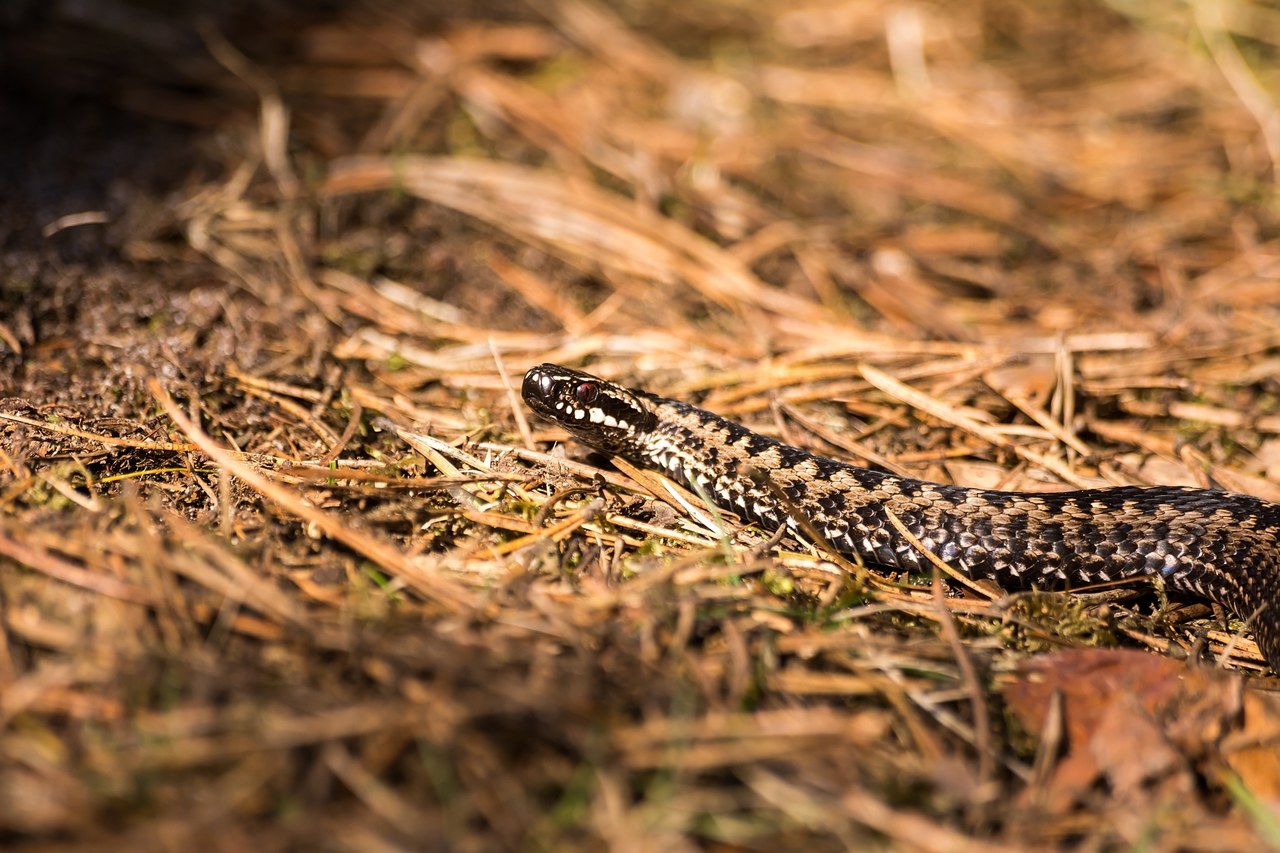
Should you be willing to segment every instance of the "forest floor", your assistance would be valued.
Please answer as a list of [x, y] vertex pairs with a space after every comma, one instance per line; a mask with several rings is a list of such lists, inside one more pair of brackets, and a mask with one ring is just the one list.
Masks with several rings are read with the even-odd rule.
[[517, 390], [526, 368], [554, 361], [697, 404], [811, 451], [933, 481], [1037, 491], [1133, 484], [1216, 486], [1280, 502], [1280, 12], [1255, 4], [981, 0], [972, 3], [596, 0], [465, 3], [447, 17], [410, 2], [204, 4], [205, 16], [125, 3], [18, 5], [0, 31], [0, 72], [24, 85], [0, 115], [0, 691], [0, 843], [10, 850], [762, 850], [1280, 850], [1280, 686], [1240, 619], [1147, 581], [1069, 594], [1005, 590], [932, 577], [852, 574], [803, 540], [772, 540], [650, 474], [590, 451], [524, 409]]

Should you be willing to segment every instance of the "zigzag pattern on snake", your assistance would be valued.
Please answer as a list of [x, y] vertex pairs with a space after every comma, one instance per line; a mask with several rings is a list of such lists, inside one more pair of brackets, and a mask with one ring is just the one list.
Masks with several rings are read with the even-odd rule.
[[1007, 588], [1061, 589], [1139, 576], [1162, 575], [1169, 587], [1218, 602], [1249, 623], [1272, 669], [1280, 670], [1280, 505], [1246, 495], [1183, 487], [1126, 487], [1046, 493], [1007, 492], [957, 487], [895, 476], [808, 453], [691, 405], [611, 383], [583, 372], [547, 363], [527, 372], [521, 393], [532, 410], [558, 424], [587, 446], [621, 457], [638, 466], [657, 470], [712, 499], [719, 507], [770, 530], [799, 526], [768, 487], [739, 469], [741, 465], [762, 473], [814, 524], [834, 549], [881, 567], [903, 570], [928, 569], [923, 556], [890, 523], [887, 509], [930, 551], [971, 578], [992, 580]]

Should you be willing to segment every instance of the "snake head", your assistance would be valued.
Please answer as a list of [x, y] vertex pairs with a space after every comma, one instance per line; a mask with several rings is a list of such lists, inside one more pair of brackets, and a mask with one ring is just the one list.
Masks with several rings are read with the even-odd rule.
[[656, 418], [642, 397], [635, 392], [586, 373], [548, 363], [530, 369], [525, 376], [522, 388], [523, 399], [534, 412], [562, 426], [584, 444], [601, 451], [618, 452], [642, 432], [653, 427]]

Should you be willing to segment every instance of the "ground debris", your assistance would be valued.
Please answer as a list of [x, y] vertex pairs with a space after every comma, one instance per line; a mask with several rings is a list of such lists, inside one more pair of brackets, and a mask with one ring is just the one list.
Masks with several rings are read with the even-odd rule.
[[0, 74], [26, 85], [3, 119], [0, 217], [0, 845], [16, 850], [146, 849], [745, 850], [1257, 849], [1280, 846], [1276, 689], [1244, 625], [1143, 584], [1066, 596], [849, 572], [795, 539], [767, 539], [660, 477], [589, 453], [521, 407], [522, 371], [550, 360], [689, 400], [817, 452], [931, 480], [1028, 491], [1159, 482], [1232, 488], [1275, 500], [1280, 409], [1280, 258], [1273, 81], [1280, 20], [1246, 4], [1218, 18], [1196, 7], [1091, 2], [859, 3], [379, 3], [19, 5], [0, 34]]

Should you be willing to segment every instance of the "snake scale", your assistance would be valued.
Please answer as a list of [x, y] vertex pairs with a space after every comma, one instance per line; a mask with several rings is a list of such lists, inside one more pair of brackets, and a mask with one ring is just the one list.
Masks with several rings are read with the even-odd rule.
[[533, 411], [563, 427], [583, 444], [668, 476], [711, 499], [716, 505], [768, 530], [804, 527], [787, 512], [803, 513], [835, 550], [891, 570], [930, 570], [925, 557], [891, 523], [889, 511], [931, 552], [968, 577], [992, 580], [1007, 588], [1060, 589], [1139, 576], [1162, 576], [1170, 588], [1219, 602], [1247, 621], [1272, 669], [1280, 670], [1280, 506], [1245, 494], [1183, 487], [1125, 487], [1045, 493], [1008, 492], [959, 487], [894, 476], [805, 452], [691, 405], [622, 386], [552, 363], [531, 368], [523, 381], [522, 397]]

